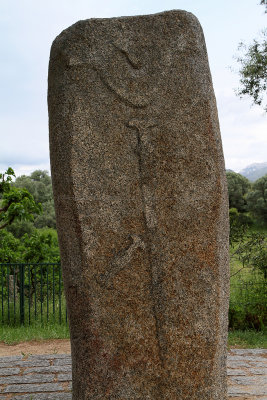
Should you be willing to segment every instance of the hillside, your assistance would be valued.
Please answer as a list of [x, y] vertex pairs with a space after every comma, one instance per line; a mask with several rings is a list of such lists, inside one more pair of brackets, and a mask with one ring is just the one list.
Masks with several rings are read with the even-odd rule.
[[238, 173], [244, 176], [251, 181], [255, 181], [260, 178], [266, 174], [267, 174], [267, 162], [263, 162], [265, 163], [254, 163], [246, 167]]

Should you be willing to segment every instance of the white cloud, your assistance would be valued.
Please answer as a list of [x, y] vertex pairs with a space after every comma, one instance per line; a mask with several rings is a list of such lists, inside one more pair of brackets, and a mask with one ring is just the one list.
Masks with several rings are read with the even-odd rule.
[[48, 136], [47, 121], [38, 119], [33, 116], [31, 118], [18, 116], [18, 118], [14, 112], [14, 116], [8, 116], [5, 118], [0, 118], [1, 130], [3, 134], [3, 140], [4, 144], [0, 149], [0, 162], [1, 166], [0, 171], [8, 167], [12, 167], [18, 176], [18, 171], [22, 170], [33, 171], [34, 169], [49, 169], [49, 153]]
[[248, 165], [255, 162], [265, 162], [267, 159], [267, 128], [266, 130], [267, 117], [259, 107], [251, 107], [251, 101], [237, 98], [229, 89], [218, 93], [217, 98], [220, 122], [222, 138], [226, 163], [226, 167], [234, 170], [239, 171]]

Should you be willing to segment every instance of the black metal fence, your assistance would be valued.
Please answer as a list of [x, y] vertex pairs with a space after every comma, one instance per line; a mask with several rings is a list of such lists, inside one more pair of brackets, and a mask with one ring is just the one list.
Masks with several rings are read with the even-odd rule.
[[[16, 264], [4, 263], [0, 264], [0, 324], [19, 325], [19, 324], [30, 325], [35, 322], [44, 324], [53, 323], [66, 324], [68, 319], [67, 314], [65, 297], [64, 297], [61, 267], [59, 263], [27, 264], [20, 263]], [[231, 291], [230, 300], [229, 323], [229, 328], [240, 329], [252, 328], [260, 329], [267, 324], [267, 281], [260, 271], [248, 269], [231, 277]]]
[[61, 267], [59, 263], [28, 264], [18, 263], [20, 264], [0, 263], [0, 285], [1, 289], [0, 296], [0, 322], [3, 324], [26, 324], [30, 325], [34, 322], [46, 323], [54, 321], [61, 324], [67, 322], [67, 315], [66, 304], [63, 289]]
[[237, 273], [232, 274], [230, 282], [230, 296], [229, 319], [229, 327], [233, 329], [250, 329], [263, 330], [267, 325], [267, 280], [265, 277], [263, 272], [257, 269], [253, 269], [250, 267], [244, 268]]

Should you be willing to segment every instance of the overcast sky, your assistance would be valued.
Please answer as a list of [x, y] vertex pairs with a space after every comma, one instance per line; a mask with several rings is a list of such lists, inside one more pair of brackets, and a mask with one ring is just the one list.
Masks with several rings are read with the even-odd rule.
[[62, 30], [79, 20], [95, 17], [112, 17], [126, 15], [150, 14], [171, 9], [183, 9], [194, 13], [198, 18], [204, 30], [218, 108], [226, 165], [237, 172], [253, 162], [267, 162], [267, 116], [259, 106], [251, 107], [251, 100], [241, 100], [234, 94], [234, 88], [238, 88], [238, 74], [231, 71], [230, 67], [237, 71], [237, 65], [233, 57], [237, 52], [238, 43], [242, 40], [249, 44], [257, 37], [262, 29], [266, 26], [267, 16], [264, 12], [264, 7], [259, 5], [260, 0], [160, 0], [10, 0], [0, 0], [0, 55], [0, 78], [1, 82], [0, 101], [0, 173], [10, 165], [18, 175], [28, 174], [37, 169], [50, 169], [49, 160], [47, 101], [47, 75], [50, 47], [53, 40]]

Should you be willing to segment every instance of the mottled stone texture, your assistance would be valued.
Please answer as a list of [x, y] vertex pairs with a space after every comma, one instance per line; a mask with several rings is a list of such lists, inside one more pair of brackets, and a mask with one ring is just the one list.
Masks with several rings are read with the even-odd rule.
[[52, 45], [49, 74], [49, 107], [52, 174], [65, 289], [70, 323], [73, 366], [73, 400], [97, 399], [206, 400], [226, 400], [226, 358], [228, 279], [228, 227], [226, 182], [216, 106], [202, 29], [193, 14], [178, 10], [153, 15], [80, 21], [60, 34]]

